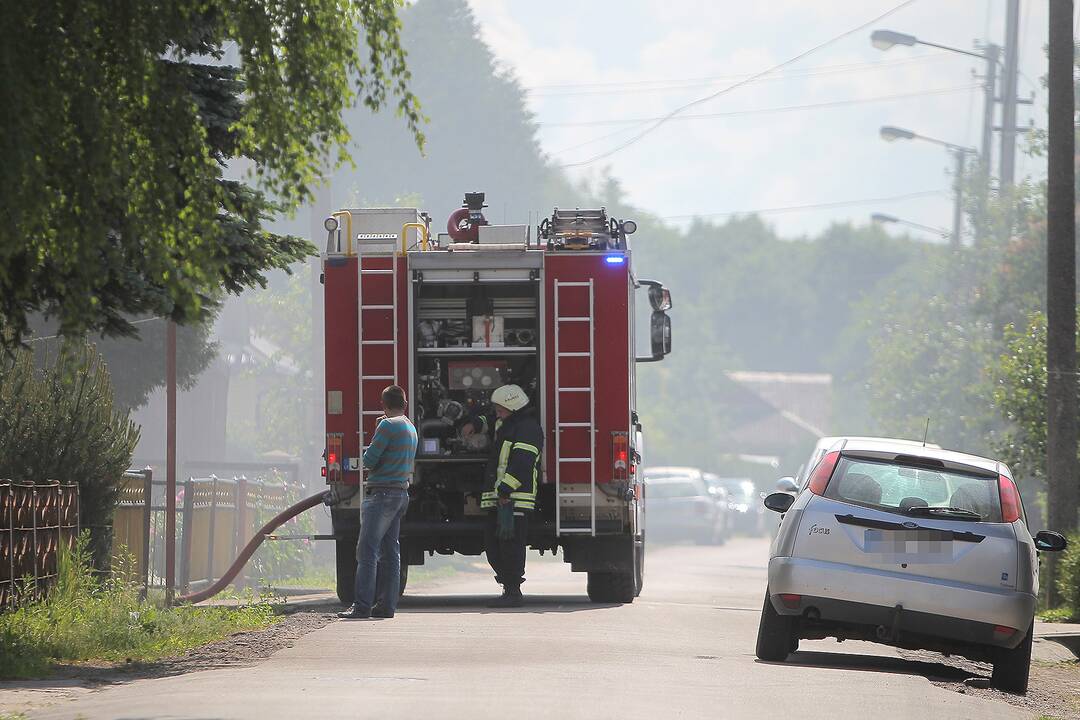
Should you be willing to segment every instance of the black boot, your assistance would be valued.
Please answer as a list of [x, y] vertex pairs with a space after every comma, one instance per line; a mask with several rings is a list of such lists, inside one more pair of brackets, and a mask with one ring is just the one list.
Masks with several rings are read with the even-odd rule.
[[394, 613], [387, 610], [383, 605], [376, 603], [371, 610], [371, 617], [376, 618], [389, 619], [394, 617]]
[[497, 608], [517, 608], [522, 607], [524, 603], [523, 596], [520, 590], [520, 586], [504, 586], [504, 590], [502, 595], [488, 604], [488, 607]]
[[367, 619], [371, 617], [372, 613], [370, 609], [366, 610], [363, 609], [358, 605], [354, 603], [348, 610], [342, 611], [336, 614], [339, 618], [348, 619]]

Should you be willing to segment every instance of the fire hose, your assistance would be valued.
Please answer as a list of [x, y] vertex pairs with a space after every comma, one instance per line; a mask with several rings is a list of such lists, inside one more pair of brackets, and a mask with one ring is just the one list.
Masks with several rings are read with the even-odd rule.
[[208, 587], [199, 591], [180, 596], [177, 601], [184, 603], [198, 603], [210, 598], [224, 590], [239, 573], [267, 536], [284, 523], [303, 512], [325, 502], [333, 502], [334, 498], [327, 491], [323, 491], [302, 500], [284, 510], [265, 524], [254, 537], [250, 540], [224, 575]]

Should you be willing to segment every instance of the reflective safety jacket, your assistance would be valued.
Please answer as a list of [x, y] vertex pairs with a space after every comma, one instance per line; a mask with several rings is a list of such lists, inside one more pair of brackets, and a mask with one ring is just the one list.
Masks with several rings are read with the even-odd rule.
[[487, 467], [487, 489], [482, 495], [481, 508], [496, 508], [498, 496], [509, 497], [513, 502], [515, 509], [528, 510], [535, 509], [538, 485], [540, 480], [541, 464], [544, 436], [533, 408], [525, 408], [502, 420], [496, 421], [492, 454]]

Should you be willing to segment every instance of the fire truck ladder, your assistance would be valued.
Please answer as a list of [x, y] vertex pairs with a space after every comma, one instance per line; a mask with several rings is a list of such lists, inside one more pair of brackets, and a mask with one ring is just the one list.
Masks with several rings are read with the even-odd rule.
[[[585, 534], [596, 535], [596, 501], [595, 410], [594, 299], [593, 280], [583, 282], [566, 282], [554, 280], [554, 313], [555, 329], [554, 336], [555, 368], [554, 373], [555, 395], [555, 449], [556, 535], [573, 534]], [[563, 358], [580, 358], [587, 357], [589, 361], [588, 386], [564, 387], [560, 380], [560, 367]], [[569, 316], [560, 314], [560, 291], [564, 288], [581, 288], [588, 287], [588, 309], [586, 315]], [[565, 527], [563, 519], [562, 498], [589, 498], [589, 524], [584, 527]], [[562, 465], [571, 464], [588, 464], [590, 482], [588, 491], [562, 492]], [[568, 323], [586, 323], [589, 336], [587, 351], [564, 352], [560, 343], [563, 325]], [[565, 393], [585, 394], [589, 411], [588, 421], [565, 421], [561, 412], [561, 396]], [[563, 429], [584, 430], [588, 435], [589, 452], [587, 457], [566, 457], [563, 453], [561, 438]]]
[[[368, 408], [364, 407], [365, 389], [365, 382], [379, 382], [385, 384], [397, 384], [398, 362], [398, 339], [399, 335], [397, 299], [397, 258], [392, 254], [388, 256], [369, 256], [369, 259], [390, 259], [390, 268], [376, 268], [363, 266], [365, 258], [362, 254], [358, 259], [359, 342], [360, 408], [361, 448], [366, 451], [371, 438], [364, 436], [364, 418], [383, 415], [382, 407]], [[363, 347], [376, 345], [393, 346], [393, 375], [364, 375], [363, 355]], [[364, 311], [390, 311], [392, 315], [392, 337], [374, 338], [365, 336]], [[388, 298], [377, 298], [383, 302], [364, 305], [363, 281], [366, 276], [391, 276], [391, 288]]]

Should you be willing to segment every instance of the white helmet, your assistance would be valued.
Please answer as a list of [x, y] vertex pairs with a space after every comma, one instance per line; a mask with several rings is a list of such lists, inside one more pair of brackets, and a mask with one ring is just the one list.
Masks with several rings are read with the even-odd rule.
[[517, 385], [510, 384], [499, 387], [492, 393], [491, 400], [493, 404], [501, 406], [512, 412], [518, 411], [526, 406], [529, 401], [528, 397], [524, 391]]

